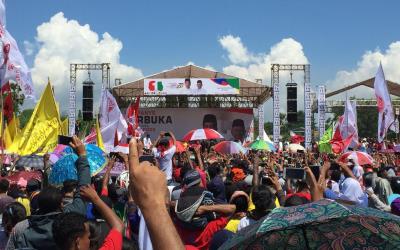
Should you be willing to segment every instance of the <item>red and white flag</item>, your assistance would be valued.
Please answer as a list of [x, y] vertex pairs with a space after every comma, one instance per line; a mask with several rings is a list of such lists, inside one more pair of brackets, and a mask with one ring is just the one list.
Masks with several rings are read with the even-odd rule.
[[119, 142], [123, 135], [126, 134], [128, 126], [125, 119], [120, 110], [114, 97], [108, 90], [104, 89], [102, 92], [100, 108], [100, 120], [99, 118], [100, 124], [101, 132], [105, 149], [106, 152], [110, 152], [114, 147], [115, 142], [117, 141]]
[[377, 133], [378, 142], [382, 142], [386, 135], [388, 129], [395, 130], [394, 123], [395, 119], [392, 105], [390, 95], [387, 88], [387, 84], [385, 78], [382, 66], [380, 63], [377, 73], [375, 77], [374, 86], [375, 94], [377, 99], [378, 113], [378, 135]]
[[141, 96], [137, 97], [135, 102], [130, 104], [126, 112], [126, 118], [128, 125], [128, 134], [127, 132], [128, 137], [136, 137], [135, 132], [139, 125], [138, 122], [138, 115], [140, 103], [140, 97]]
[[291, 143], [296, 144], [301, 144], [299, 143], [304, 142], [304, 137], [300, 135], [296, 134], [292, 131], [290, 131], [290, 137]]
[[339, 117], [338, 122], [334, 125], [334, 129], [332, 138], [330, 141], [330, 143], [332, 147], [332, 152], [336, 154], [339, 154], [344, 152], [349, 146], [352, 142], [355, 133], [345, 136], [343, 132], [342, 134], [342, 129], [345, 128], [345, 116], [343, 115]]

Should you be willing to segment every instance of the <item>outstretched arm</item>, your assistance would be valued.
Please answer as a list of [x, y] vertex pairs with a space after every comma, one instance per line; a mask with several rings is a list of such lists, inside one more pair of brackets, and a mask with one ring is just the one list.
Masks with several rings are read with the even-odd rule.
[[106, 222], [111, 226], [111, 228], [116, 230], [121, 233], [123, 232], [124, 226], [122, 222], [119, 218], [100, 198], [95, 190], [89, 185], [85, 186], [80, 187], [80, 192], [82, 196], [91, 201], [95, 206], [103, 217]]
[[165, 206], [166, 180], [165, 175], [156, 167], [147, 162], [143, 162], [139, 164], [139, 155], [136, 140], [131, 140], [129, 146], [129, 163], [130, 183], [129, 187], [133, 197], [139, 208], [140, 208], [146, 222], [154, 249], [168, 250], [171, 249], [185, 249], [183, 244], [174, 226]]

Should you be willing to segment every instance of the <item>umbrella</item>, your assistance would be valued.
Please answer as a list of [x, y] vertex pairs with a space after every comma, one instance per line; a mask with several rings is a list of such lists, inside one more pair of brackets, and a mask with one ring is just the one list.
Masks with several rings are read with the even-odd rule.
[[183, 139], [183, 141], [189, 142], [187, 141], [203, 140], [222, 139], [223, 139], [223, 137], [220, 133], [215, 130], [207, 128], [203, 129], [196, 129], [192, 130], [185, 135]]
[[39, 171], [20, 171], [8, 176], [3, 178], [7, 179], [10, 183], [10, 185], [16, 185], [19, 183], [25, 183], [25, 186], [27, 182], [32, 179], [36, 179], [40, 181], [42, 180], [42, 173]]
[[[49, 182], [52, 184], [60, 184], [64, 181], [68, 179], [72, 179], [77, 180], [77, 173], [75, 163], [78, 158], [78, 155], [76, 155], [71, 147], [67, 147], [63, 152], [63, 156], [53, 165], [51, 173], [49, 177]], [[96, 146], [91, 144], [86, 145], [87, 158], [89, 163], [91, 176], [98, 174], [106, 165], [107, 161], [103, 154], [104, 154], [102, 150]]]
[[238, 143], [231, 141], [224, 141], [219, 143], [214, 146], [214, 150], [219, 153], [224, 154], [233, 154], [246, 153], [247, 150], [241, 145]]
[[44, 165], [44, 163], [43, 156], [35, 155], [29, 155], [27, 156], [23, 156], [18, 159], [15, 165], [17, 169], [18, 168], [28, 168], [39, 169], [43, 169]]
[[275, 151], [274, 145], [272, 143], [264, 141], [264, 140], [257, 139], [257, 140], [252, 143], [251, 143], [249, 147], [254, 150], [260, 150]]
[[293, 143], [288, 145], [288, 150], [292, 153], [297, 153], [298, 150], [302, 150], [305, 151], [305, 149], [302, 145], [298, 144], [295, 144]]
[[353, 206], [346, 206], [331, 200], [323, 199], [316, 202], [298, 206], [274, 209], [267, 217], [237, 233], [234, 237], [222, 245], [220, 249], [314, 249], [370, 249], [371, 247], [375, 249], [396, 249], [400, 244], [400, 217], [371, 208], [365, 208]]
[[63, 153], [63, 152], [67, 147], [66, 145], [58, 144], [54, 150], [50, 155], [50, 159], [49, 157], [51, 163], [54, 164], [62, 157]]
[[348, 162], [348, 160], [352, 159], [356, 164], [361, 165], [372, 165], [374, 160], [373, 159], [369, 154], [359, 151], [349, 151], [340, 156], [339, 161], [344, 163]]

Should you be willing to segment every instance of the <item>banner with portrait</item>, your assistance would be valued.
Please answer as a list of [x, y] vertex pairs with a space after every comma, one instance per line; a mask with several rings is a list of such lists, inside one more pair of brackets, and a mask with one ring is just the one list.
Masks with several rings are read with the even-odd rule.
[[182, 139], [186, 133], [193, 129], [206, 128], [213, 128], [219, 132], [228, 140], [244, 140], [253, 120], [253, 109], [237, 108], [233, 109], [211, 108], [181, 109], [183, 108], [141, 108], [139, 111], [139, 115], [138, 119], [139, 125], [143, 130], [145, 134], [149, 134], [154, 141], [156, 139], [161, 131], [172, 131], [178, 140]]
[[186, 78], [188, 79], [180, 78], [169, 78], [165, 79], [144, 79], [144, 95], [150, 96], [153, 95], [238, 95], [240, 90], [240, 82], [238, 78]]

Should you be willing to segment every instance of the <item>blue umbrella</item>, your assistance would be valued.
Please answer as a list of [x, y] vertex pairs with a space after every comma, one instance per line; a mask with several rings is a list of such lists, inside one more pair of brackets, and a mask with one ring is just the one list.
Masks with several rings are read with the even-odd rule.
[[[78, 158], [74, 151], [71, 147], [67, 147], [63, 152], [63, 156], [53, 165], [51, 173], [49, 177], [49, 182], [52, 184], [62, 184], [64, 180], [71, 179], [77, 180], [76, 162]], [[91, 176], [98, 174], [106, 165], [107, 161], [102, 150], [96, 146], [91, 144], [86, 145], [87, 158], [89, 163]]]

